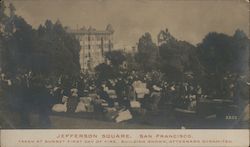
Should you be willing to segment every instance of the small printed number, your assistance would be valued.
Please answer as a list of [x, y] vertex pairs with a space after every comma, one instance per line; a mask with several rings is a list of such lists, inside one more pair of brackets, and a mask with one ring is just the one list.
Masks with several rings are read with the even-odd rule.
[[231, 115], [227, 116], [224, 118], [227, 120], [237, 120], [239, 118], [236, 116], [229, 116]]

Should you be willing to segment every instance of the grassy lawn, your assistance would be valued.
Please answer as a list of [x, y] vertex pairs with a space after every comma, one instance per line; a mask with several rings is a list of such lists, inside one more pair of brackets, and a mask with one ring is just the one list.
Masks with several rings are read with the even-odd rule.
[[[61, 116], [52, 115], [50, 118], [52, 124], [52, 128], [57, 129], [145, 129], [156, 128], [155, 126], [139, 124], [126, 122], [117, 123], [109, 121], [92, 119], [90, 118], [85, 119], [83, 118], [77, 118], [71, 117]], [[37, 119], [38, 121], [38, 115], [33, 115], [31, 120], [32, 120], [31, 124], [34, 128], [38, 127], [36, 125], [38, 124]]]

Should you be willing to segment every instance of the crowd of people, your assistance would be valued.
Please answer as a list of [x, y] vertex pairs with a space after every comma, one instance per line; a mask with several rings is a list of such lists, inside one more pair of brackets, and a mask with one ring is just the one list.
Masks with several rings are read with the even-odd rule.
[[[68, 77], [60, 77], [59, 84], [60, 88], [64, 89], [64, 95], [69, 96], [69, 92], [72, 87], [78, 89], [79, 97], [89, 96], [89, 93], [96, 93], [103, 99], [108, 102], [109, 106], [113, 107], [116, 100], [120, 106], [130, 107], [129, 104], [130, 101], [140, 101], [141, 104], [148, 109], [153, 110], [157, 110], [160, 101], [166, 104], [173, 104], [177, 106], [189, 109], [195, 109], [194, 101], [195, 101], [203, 95], [202, 88], [199, 84], [196, 84], [191, 80], [183, 82], [166, 81], [160, 72], [156, 71], [148, 73], [143, 74], [138, 72], [132, 71], [131, 73], [125, 72], [121, 72], [119, 76], [114, 78], [104, 79], [101, 80], [97, 77], [86, 74], [81, 76], [78, 80], [68, 80]], [[115, 100], [112, 96], [112, 91], [116, 92], [115, 93]], [[68, 81], [75, 81], [72, 83], [68, 83]], [[193, 105], [192, 108], [188, 106]]]
[[[197, 111], [197, 105], [200, 100], [218, 96], [222, 98], [230, 99], [237, 104], [239, 94], [242, 94], [243, 87], [248, 87], [239, 83], [240, 77], [232, 74], [227, 74], [222, 81], [221, 86], [223, 90], [221, 95], [216, 94], [217, 91], [203, 85], [205, 84], [197, 81], [193, 75], [188, 75], [186, 79], [182, 81], [174, 81], [168, 80], [161, 72], [157, 71], [143, 73], [134, 71], [130, 72], [120, 72], [118, 76], [110, 78], [100, 79], [97, 74], [82, 73], [79, 77], [75, 76], [62, 75], [58, 78], [51, 79], [40, 74], [35, 74], [31, 71], [24, 73], [13, 76], [3, 73], [2, 72], [0, 81], [2, 86], [1, 88], [8, 103], [11, 109], [17, 110], [20, 113], [22, 124], [29, 125], [28, 114], [35, 109], [39, 114], [40, 122], [44, 124], [50, 124], [48, 116], [54, 104], [63, 104], [67, 101], [67, 112], [76, 112], [78, 104], [85, 97], [93, 97], [92, 101], [95, 103], [100, 102], [105, 102], [110, 108], [119, 106], [128, 109], [132, 107], [139, 107], [151, 111], [158, 111], [160, 106], [165, 107], [168, 105], [192, 111]], [[100, 105], [95, 105], [95, 108], [90, 109], [90, 111], [102, 111]], [[246, 81], [242, 80], [247, 84]]]

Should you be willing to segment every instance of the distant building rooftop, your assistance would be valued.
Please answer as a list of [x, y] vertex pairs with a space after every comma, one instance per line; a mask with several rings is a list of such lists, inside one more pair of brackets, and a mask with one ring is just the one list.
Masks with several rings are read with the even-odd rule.
[[109, 25], [111, 24], [107, 25], [106, 30], [96, 30], [96, 29], [91, 27], [91, 26], [87, 29], [84, 27], [83, 27], [79, 29], [72, 29], [68, 28], [65, 30], [69, 33], [74, 34], [113, 34], [114, 32], [114, 31], [111, 25]]

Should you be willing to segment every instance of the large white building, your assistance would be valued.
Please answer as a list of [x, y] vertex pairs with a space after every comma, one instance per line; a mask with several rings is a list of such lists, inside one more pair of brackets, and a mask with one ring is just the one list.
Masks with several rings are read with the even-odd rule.
[[111, 25], [109, 23], [106, 28], [105, 30], [97, 30], [91, 27], [90, 26], [87, 30], [84, 26], [80, 29], [72, 30], [68, 30], [68, 32], [76, 36], [80, 43], [81, 48], [80, 51], [80, 61], [81, 70], [84, 71], [89, 70], [87, 71], [92, 71], [98, 64], [103, 63], [106, 61], [105, 56], [105, 52], [111, 51], [113, 48], [113, 35], [114, 31]]

